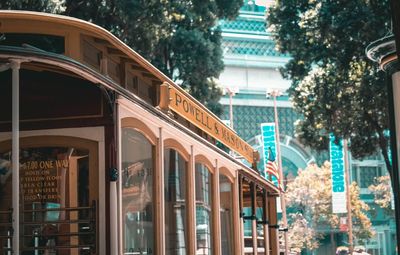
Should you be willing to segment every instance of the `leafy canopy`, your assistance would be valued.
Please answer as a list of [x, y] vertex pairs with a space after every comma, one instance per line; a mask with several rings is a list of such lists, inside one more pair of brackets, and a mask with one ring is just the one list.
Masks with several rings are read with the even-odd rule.
[[373, 0], [337, 0], [333, 1], [313, 0], [287, 0], [285, 1], [276, 1], [276, 5], [268, 13], [267, 22], [276, 42], [277, 48], [280, 52], [288, 53], [293, 57], [281, 71], [284, 77], [293, 81], [290, 92], [296, 110], [303, 114], [304, 118], [296, 123], [297, 136], [302, 143], [318, 150], [324, 150], [328, 148], [328, 133], [333, 132], [336, 137], [350, 139], [350, 149], [354, 157], [359, 158], [375, 153], [380, 149], [390, 170], [390, 163], [387, 156], [388, 138], [384, 131], [388, 129], [387, 94], [384, 73], [380, 72], [376, 64], [368, 60], [365, 54], [365, 49], [368, 44], [390, 33], [390, 17], [388, 5], [388, 0], [377, 1]]
[[[319, 246], [319, 241], [328, 233], [323, 231], [327, 228], [333, 230], [339, 230], [339, 215], [332, 213], [332, 203], [331, 164], [326, 161], [320, 168], [315, 164], [311, 164], [304, 169], [299, 171], [298, 175], [293, 182], [289, 183], [287, 188], [286, 197], [288, 212], [293, 212], [288, 214], [289, 224], [289, 230], [288, 234], [290, 242], [289, 245], [292, 250], [300, 250], [304, 249], [311, 250], [316, 250]], [[359, 243], [363, 243], [373, 235], [371, 222], [366, 213], [370, 207], [360, 199], [359, 188], [354, 181], [350, 187], [350, 196], [352, 212], [353, 233], [355, 238]]]
[[71, 16], [90, 21], [107, 29], [147, 59], [163, 72], [183, 87], [197, 99], [217, 114], [221, 114], [222, 108], [218, 102], [222, 93], [214, 81], [223, 69], [221, 42], [221, 32], [216, 25], [219, 18], [234, 18], [242, 4], [242, 0], [179, 0], [173, 1], [161, 0], [18, 0], [16, 1], [1, 1], [0, 9], [22, 9], [58, 13]]

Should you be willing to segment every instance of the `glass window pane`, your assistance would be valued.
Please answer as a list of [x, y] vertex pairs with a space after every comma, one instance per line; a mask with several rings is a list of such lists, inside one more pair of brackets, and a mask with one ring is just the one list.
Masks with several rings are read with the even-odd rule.
[[232, 208], [232, 184], [228, 178], [223, 175], [219, 175], [220, 189], [220, 207], [221, 229], [221, 245], [222, 255], [233, 255], [233, 231]]
[[165, 173], [164, 178], [165, 212], [165, 226], [166, 254], [177, 255], [182, 255], [186, 254], [186, 204], [186, 174], [187, 164], [183, 157], [176, 151], [172, 149], [166, 149], [164, 153], [164, 168]]
[[[20, 153], [20, 230], [21, 234], [20, 243], [21, 254], [30, 254], [34, 247], [43, 250], [43, 254], [49, 254], [56, 250], [58, 246], [74, 245], [74, 242], [89, 246], [96, 241], [96, 235], [74, 235], [74, 239], [62, 239], [56, 236], [67, 236], [78, 231], [76, 229], [88, 228], [94, 217], [91, 211], [96, 194], [96, 184], [93, 180], [93, 173], [99, 171], [90, 168], [90, 159], [89, 150], [72, 147], [47, 147], [21, 148]], [[0, 235], [4, 235], [0, 239], [0, 250], [11, 246], [11, 239], [4, 237], [11, 234], [11, 228], [5, 224], [9, 222], [11, 214], [5, 213], [12, 208], [12, 178], [11, 151], [0, 153], [0, 212]], [[67, 252], [77, 253], [79, 249], [71, 248]], [[82, 209], [84, 207], [90, 209]]]
[[367, 188], [374, 183], [374, 178], [380, 176], [380, 172], [378, 170], [379, 168], [377, 167], [365, 166], [360, 166], [359, 170], [360, 172], [360, 178], [359, 182], [360, 188]]
[[253, 214], [252, 210], [253, 202], [252, 195], [253, 189], [252, 191], [251, 184], [247, 180], [243, 179], [242, 182], [242, 207], [241, 209], [243, 217], [244, 235], [244, 249], [245, 254], [253, 254], [253, 238], [252, 236], [253, 232], [252, 219]]
[[122, 192], [123, 233], [124, 249], [125, 254], [133, 254], [136, 252], [142, 252], [153, 253], [154, 247], [153, 202], [152, 203], [153, 177], [153, 147], [145, 137], [140, 133], [130, 128], [123, 128], [122, 133], [122, 176], [121, 180]]
[[264, 189], [257, 187], [256, 207], [257, 235], [257, 241], [258, 253], [260, 254], [264, 254], [265, 250], [264, 249], [265, 245], [264, 238], [264, 224], [265, 220], [264, 207]]
[[212, 193], [212, 176], [207, 167], [202, 164], [196, 163], [195, 168], [195, 179], [196, 201], [196, 231], [197, 249], [196, 254], [203, 255], [213, 254], [212, 245], [212, 216], [211, 211], [212, 205], [211, 201]]

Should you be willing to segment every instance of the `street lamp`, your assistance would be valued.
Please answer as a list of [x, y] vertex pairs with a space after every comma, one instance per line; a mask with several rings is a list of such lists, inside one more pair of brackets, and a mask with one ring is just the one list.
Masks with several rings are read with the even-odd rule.
[[224, 87], [223, 92], [224, 94], [228, 94], [229, 96], [229, 110], [230, 126], [232, 129], [232, 130], [234, 129], [233, 120], [233, 108], [232, 99], [235, 94], [239, 92], [239, 88], [237, 87]]
[[[286, 229], [288, 228], [286, 210], [285, 194], [283, 190], [283, 179], [284, 181], [282, 166], [282, 160], [280, 147], [279, 132], [279, 124], [277, 106], [276, 99], [277, 97], [282, 95], [282, 91], [278, 89], [268, 89], [267, 92], [267, 97], [272, 97], [273, 99], [274, 111], [274, 116], [276, 140], [277, 153], [278, 165], [280, 182], [282, 187], [280, 196], [282, 211], [283, 228]], [[288, 235], [287, 231], [284, 231], [285, 251], [285, 255], [288, 255]]]
[[[400, 48], [400, 22], [398, 18], [397, 19], [393, 19], [394, 31], [397, 35], [391, 35], [380, 39], [371, 43], [366, 49], [366, 54], [368, 58], [378, 63], [381, 69], [387, 73], [387, 79], [392, 82], [387, 82], [389, 99], [388, 97], [390, 128], [390, 142], [393, 155], [392, 160], [392, 168], [390, 172], [394, 197], [396, 223], [400, 221], [400, 199], [399, 195], [400, 189], [400, 178], [398, 170], [399, 169], [400, 149], [400, 75], [399, 60], [400, 50], [395, 50]], [[400, 247], [400, 224], [396, 224], [397, 242], [397, 246]], [[392, 15], [396, 17], [396, 13], [397, 7], [392, 10]], [[394, 7], [399, 6], [392, 1], [391, 1]]]

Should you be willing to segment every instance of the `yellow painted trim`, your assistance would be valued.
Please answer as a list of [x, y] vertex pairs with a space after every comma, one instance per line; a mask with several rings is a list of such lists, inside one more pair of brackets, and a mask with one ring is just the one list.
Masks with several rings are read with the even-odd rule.
[[192, 100], [184, 93], [171, 86], [169, 92], [170, 103], [169, 105], [170, 109], [189, 121], [193, 124], [228, 147], [241, 155], [250, 163], [254, 163], [254, 150], [251, 145], [250, 145], [242, 139], [231, 129], [221, 122], [222, 121], [209, 114], [202, 105], [197, 102]]
[[134, 129], [144, 135], [154, 147], [157, 143], [157, 138], [156, 136], [146, 124], [140, 120], [136, 118], [131, 117], [127, 117], [122, 119], [121, 120], [121, 127], [124, 128], [130, 128]]
[[[145, 68], [156, 77], [162, 81], [167, 81], [172, 84], [173, 82], [165, 75], [158, 70], [149, 62], [130, 48], [120, 40], [105, 29], [92, 23], [82, 20], [66, 16], [45, 13], [26, 11], [18, 11], [0, 10], [0, 32], [28, 32], [64, 36], [69, 37], [69, 33], [78, 32], [82, 34], [96, 37], [106, 41], [128, 56], [127, 57], [133, 59]], [[7, 29], [7, 24], [11, 25], [12, 30]], [[43, 26], [37, 26], [39, 21]], [[11, 23], [7, 23], [7, 21], [11, 21]]]
[[209, 172], [210, 170], [211, 174], [214, 174], [215, 172], [215, 168], [209, 159], [205, 156], [201, 154], [195, 156], [195, 163], [198, 163], [206, 166], [208, 170]]
[[177, 141], [173, 139], [169, 138], [169, 139], [164, 140], [164, 149], [173, 149], [177, 151], [185, 160], [187, 162], [189, 162], [190, 158], [190, 155], [188, 151]]
[[229, 179], [229, 180], [233, 185], [235, 178], [235, 177], [229, 169], [225, 167], [220, 167], [219, 170], [219, 174], [224, 176]]

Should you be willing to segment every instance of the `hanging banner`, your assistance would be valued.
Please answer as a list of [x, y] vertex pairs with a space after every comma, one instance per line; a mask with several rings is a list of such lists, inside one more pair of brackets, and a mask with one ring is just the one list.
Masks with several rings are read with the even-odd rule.
[[263, 175], [266, 179], [271, 180], [275, 185], [275, 186], [279, 187], [279, 171], [278, 167], [276, 160], [276, 142], [275, 123], [262, 123], [261, 126], [263, 153], [264, 172]]
[[330, 134], [330, 157], [332, 168], [332, 199], [332, 213], [347, 213], [346, 200], [345, 169], [343, 143], [341, 139], [339, 145], [335, 144], [335, 138], [333, 134]]

